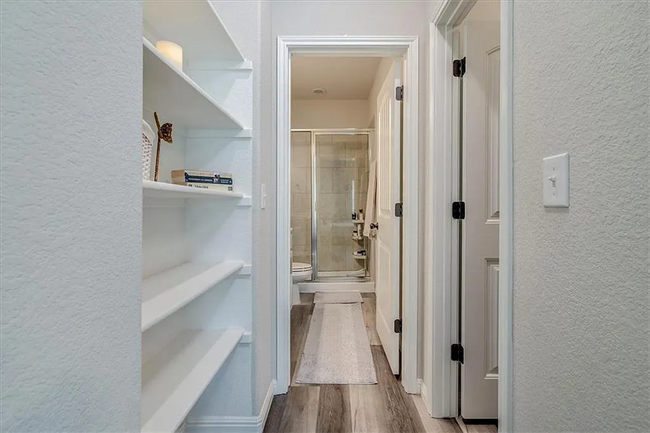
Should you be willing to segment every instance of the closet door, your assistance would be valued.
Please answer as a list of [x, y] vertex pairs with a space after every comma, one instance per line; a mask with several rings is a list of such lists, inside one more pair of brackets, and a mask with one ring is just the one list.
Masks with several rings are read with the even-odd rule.
[[499, 270], [499, 183], [498, 149], [499, 145], [499, 73], [500, 59], [498, 22], [468, 22], [464, 29], [465, 52], [467, 59], [467, 71], [463, 78], [463, 162], [465, 175], [463, 181], [463, 199], [469, 204], [466, 218], [463, 222], [463, 243], [461, 300], [461, 340], [465, 353], [465, 359], [461, 367], [461, 413], [464, 419], [496, 419], [498, 414], [497, 402], [498, 389], [498, 292]]

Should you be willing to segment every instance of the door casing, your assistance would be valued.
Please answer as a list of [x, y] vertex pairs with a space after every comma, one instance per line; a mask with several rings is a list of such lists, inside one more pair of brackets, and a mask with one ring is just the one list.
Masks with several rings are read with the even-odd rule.
[[419, 214], [419, 108], [418, 101], [419, 89], [418, 36], [322, 36], [288, 37], [279, 36], [277, 42], [277, 93], [276, 116], [277, 134], [276, 138], [277, 152], [276, 175], [277, 188], [276, 249], [277, 255], [276, 340], [277, 344], [276, 369], [277, 384], [275, 394], [287, 393], [290, 376], [290, 315], [291, 301], [290, 226], [290, 163], [291, 75], [290, 60], [292, 55], [378, 57], [404, 57], [403, 83], [405, 87], [403, 106], [404, 113], [403, 132], [404, 153], [403, 158], [403, 224], [402, 285], [403, 289], [402, 322], [402, 368], [401, 381], [407, 393], [420, 393], [417, 371], [418, 361], [418, 331], [420, 318], [418, 314], [419, 240], [418, 226]]
[[[453, 98], [454, 90], [452, 36], [454, 27], [462, 21], [477, 0], [442, 0], [430, 17], [428, 78], [429, 76], [427, 148], [431, 151], [426, 155], [425, 208], [425, 237], [423, 354], [424, 360], [421, 393], [429, 414], [437, 418], [454, 417], [458, 416], [458, 364], [451, 361], [451, 344], [457, 342], [458, 328], [458, 246], [458, 231], [451, 215], [451, 204], [457, 198], [458, 184], [458, 152], [454, 147]], [[499, 283], [499, 361], [499, 432], [512, 432], [513, 401], [512, 356], [513, 194], [513, 150], [512, 140], [513, 118], [513, 44], [514, 0], [501, 0], [500, 136], [499, 143], [500, 174], [499, 179], [500, 226], [499, 241], [500, 274]]]

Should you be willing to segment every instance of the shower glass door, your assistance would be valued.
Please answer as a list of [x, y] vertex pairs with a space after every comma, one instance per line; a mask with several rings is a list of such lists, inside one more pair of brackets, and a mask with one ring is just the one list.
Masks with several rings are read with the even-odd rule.
[[312, 264], [312, 144], [312, 133], [308, 131], [291, 131], [291, 239], [292, 261], [301, 264]]
[[313, 139], [312, 162], [314, 171], [312, 189], [313, 210], [312, 219], [316, 221], [312, 235], [312, 250], [315, 254], [313, 263], [316, 277], [320, 280], [329, 278], [352, 277], [366, 277], [366, 257], [355, 257], [355, 253], [365, 250], [364, 239], [354, 240], [357, 227], [352, 221], [352, 213], [357, 213], [366, 206], [368, 178], [368, 134], [356, 132], [352, 133], [340, 133], [314, 132]]

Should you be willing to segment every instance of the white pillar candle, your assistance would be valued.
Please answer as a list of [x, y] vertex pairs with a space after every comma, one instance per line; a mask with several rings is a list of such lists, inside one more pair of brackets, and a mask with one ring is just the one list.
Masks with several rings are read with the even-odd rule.
[[175, 43], [168, 41], [157, 41], [156, 47], [159, 51], [177, 67], [182, 70], [183, 68], [183, 50], [181, 46]]

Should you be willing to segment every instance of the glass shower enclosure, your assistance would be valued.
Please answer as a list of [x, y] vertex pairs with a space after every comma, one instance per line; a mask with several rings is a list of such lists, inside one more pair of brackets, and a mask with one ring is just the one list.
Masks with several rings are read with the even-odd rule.
[[[292, 217], [294, 260], [312, 263], [313, 280], [342, 279], [364, 280], [367, 276], [368, 247], [366, 239], [362, 235], [363, 225], [353, 221], [353, 216], [358, 221], [359, 211], [366, 207], [369, 159], [369, 130], [294, 130], [292, 134]], [[310, 159], [308, 168], [306, 162], [307, 146], [308, 146]], [[308, 203], [312, 214], [307, 218], [306, 211]], [[308, 225], [310, 229], [310, 236], [304, 236]]]

